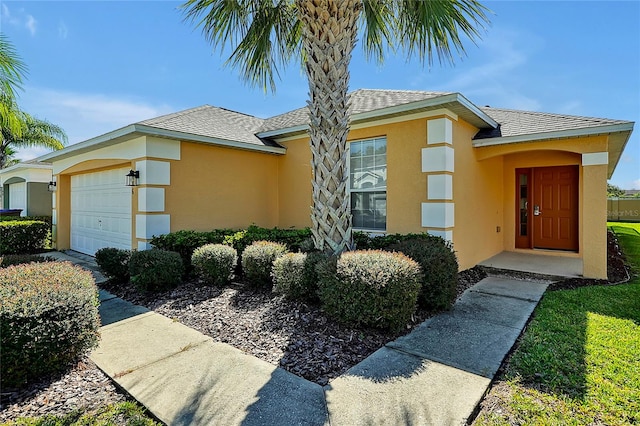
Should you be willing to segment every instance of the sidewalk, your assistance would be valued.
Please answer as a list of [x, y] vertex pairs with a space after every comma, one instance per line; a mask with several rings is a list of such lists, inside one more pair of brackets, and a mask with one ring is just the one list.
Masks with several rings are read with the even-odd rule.
[[166, 317], [101, 291], [102, 341], [91, 356], [92, 360], [121, 386], [162, 421], [170, 425], [369, 425], [373, 424], [458, 425], [465, 423], [486, 391], [505, 356], [513, 345], [545, 290], [548, 284], [489, 276], [465, 292], [451, 311], [430, 318], [409, 334], [389, 343], [324, 387], [308, 381], [202, 334]]

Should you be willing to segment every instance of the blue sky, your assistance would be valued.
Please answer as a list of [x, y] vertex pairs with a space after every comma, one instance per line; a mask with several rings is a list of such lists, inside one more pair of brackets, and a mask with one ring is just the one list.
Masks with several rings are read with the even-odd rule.
[[[303, 106], [307, 96], [307, 83], [298, 63], [283, 71], [275, 95], [242, 83], [236, 70], [222, 66], [226, 58], [209, 46], [199, 30], [184, 21], [178, 8], [180, 1], [0, 1], [0, 31], [7, 35], [29, 67], [29, 74], [19, 101], [22, 109], [62, 126], [68, 134], [70, 145], [143, 119], [205, 104], [215, 105], [261, 117], [267, 117]], [[467, 42], [467, 56], [457, 60], [455, 65], [423, 67], [417, 59], [408, 60], [401, 54], [389, 56], [383, 66], [365, 61], [358, 46], [351, 64], [351, 89], [368, 88], [449, 91], [459, 92], [478, 105], [640, 121], [640, 1], [514, 1], [485, 1], [493, 13], [492, 23], [477, 46]], [[636, 126], [610, 183], [629, 189], [640, 188], [640, 127]], [[17, 157], [26, 160], [46, 152], [41, 150], [22, 150]]]

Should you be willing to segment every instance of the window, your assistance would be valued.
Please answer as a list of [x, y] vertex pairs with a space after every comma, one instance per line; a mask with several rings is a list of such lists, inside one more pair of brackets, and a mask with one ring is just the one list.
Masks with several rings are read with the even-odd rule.
[[376, 231], [386, 231], [386, 189], [387, 173], [386, 150], [386, 137], [360, 141], [350, 142], [350, 156], [349, 185], [351, 201], [352, 226], [356, 229]]

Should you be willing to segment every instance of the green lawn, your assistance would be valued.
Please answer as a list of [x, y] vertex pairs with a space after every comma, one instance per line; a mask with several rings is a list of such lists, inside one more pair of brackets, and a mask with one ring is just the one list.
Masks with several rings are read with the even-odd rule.
[[117, 404], [109, 405], [102, 408], [96, 412], [88, 413], [84, 413], [81, 411], [76, 411], [64, 416], [47, 416], [35, 418], [21, 418], [12, 422], [3, 423], [2, 426], [111, 426], [115, 425], [140, 426], [158, 426], [161, 424], [156, 422], [146, 415], [143, 408], [135, 403], [131, 402], [124, 402]]
[[616, 233], [628, 261], [634, 267], [635, 275], [629, 283], [623, 285], [587, 287], [571, 290], [548, 292], [536, 310], [535, 315], [511, 359], [504, 375], [494, 386], [483, 404], [483, 409], [474, 424], [505, 425], [517, 424], [536, 425], [579, 425], [594, 424], [617, 425], [640, 424], [640, 277], [640, 224], [608, 223], [609, 227]]

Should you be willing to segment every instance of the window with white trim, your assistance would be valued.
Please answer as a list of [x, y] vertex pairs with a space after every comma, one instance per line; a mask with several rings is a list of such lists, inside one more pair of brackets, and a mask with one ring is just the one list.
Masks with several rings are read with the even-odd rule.
[[387, 180], [386, 137], [351, 142], [349, 146], [350, 153], [349, 176], [349, 186], [352, 220], [352, 227], [359, 230], [372, 231], [386, 231], [387, 202], [386, 185]]

